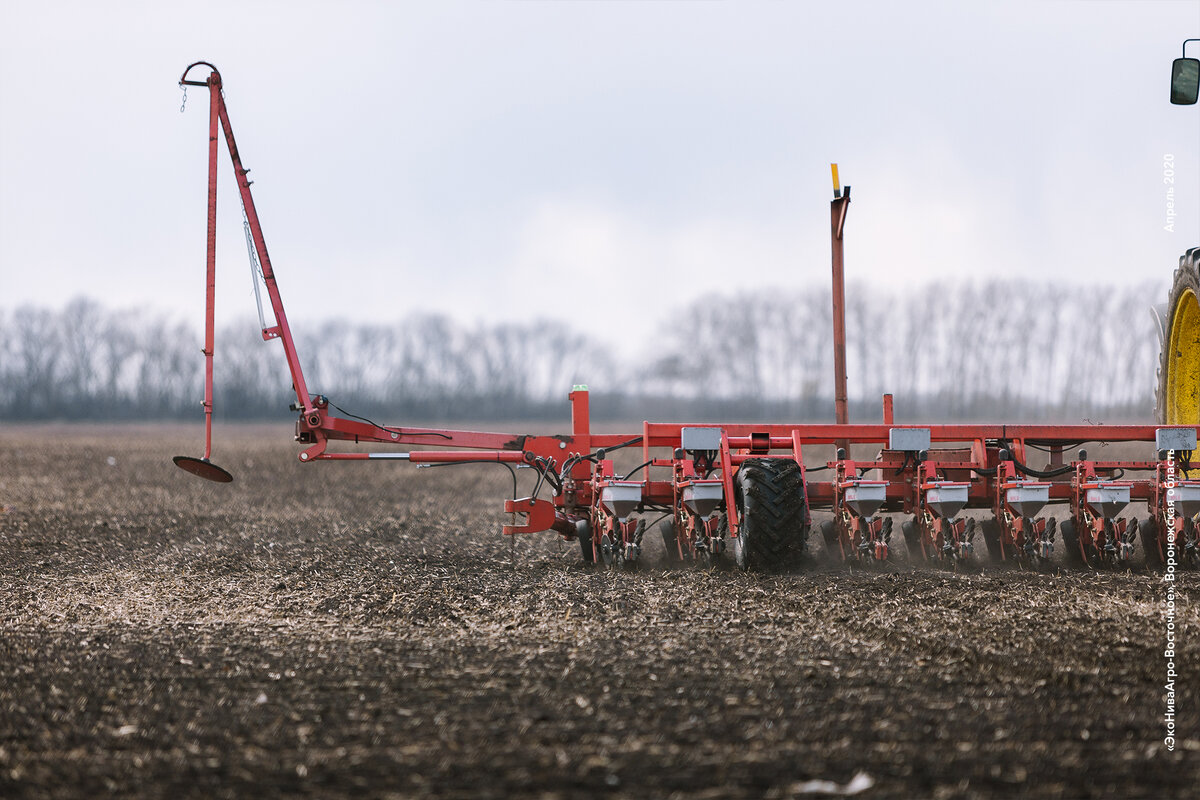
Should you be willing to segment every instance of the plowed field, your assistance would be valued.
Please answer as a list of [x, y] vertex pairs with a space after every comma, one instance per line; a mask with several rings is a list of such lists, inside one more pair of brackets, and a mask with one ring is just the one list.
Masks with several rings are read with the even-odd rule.
[[1200, 787], [1200, 646], [1195, 575], [1180, 576], [1176, 634], [1176, 748], [1165, 749], [1165, 591], [1161, 576], [1143, 571], [1095, 572], [985, 568], [961, 572], [910, 566], [900, 536], [889, 568], [865, 570], [812, 565], [791, 574], [770, 576], [664, 565], [656, 542], [636, 574], [583, 567], [577, 546], [544, 534], [511, 543], [499, 534], [509, 473], [486, 466], [418, 470], [400, 463], [299, 464], [287, 428], [234, 428], [221, 431], [214, 459], [237, 477], [232, 485], [208, 484], [172, 467], [170, 455], [199, 453], [198, 428], [0, 428], [0, 797], [88, 797], [808, 797], [835, 790], [863, 797], [1184, 797]]

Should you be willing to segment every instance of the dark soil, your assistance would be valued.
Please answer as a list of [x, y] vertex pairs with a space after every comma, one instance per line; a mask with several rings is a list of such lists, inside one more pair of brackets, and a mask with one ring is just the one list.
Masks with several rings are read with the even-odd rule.
[[0, 429], [0, 797], [274, 797], [797, 797], [854, 784], [859, 797], [1183, 797], [1200, 785], [1200, 647], [1195, 575], [1182, 575], [1178, 589], [1176, 748], [1165, 749], [1165, 589], [1160, 574], [986, 568], [965, 573], [909, 566], [899, 535], [895, 562], [885, 570], [808, 567], [784, 576], [665, 566], [654, 548], [638, 574], [583, 568], [577, 546], [544, 534], [511, 542], [500, 535], [502, 499], [512, 486], [506, 470], [482, 466], [420, 470], [402, 463], [299, 464], [287, 429], [221, 430], [214, 460], [236, 475], [233, 485], [207, 484], [171, 466], [170, 455], [199, 453], [199, 429], [65, 427]]

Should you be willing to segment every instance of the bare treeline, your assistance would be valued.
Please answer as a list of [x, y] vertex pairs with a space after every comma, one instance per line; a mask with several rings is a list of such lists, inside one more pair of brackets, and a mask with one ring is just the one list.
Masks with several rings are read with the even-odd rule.
[[[832, 343], [827, 290], [712, 295], [657, 317], [646, 340], [655, 344], [635, 363], [623, 363], [610, 348], [558, 322], [469, 326], [441, 315], [412, 316], [390, 325], [332, 322], [296, 326], [297, 345], [312, 393], [323, 393], [351, 413], [396, 420], [405, 416], [424, 420], [554, 418], [565, 414], [564, 395], [573, 384], [588, 383], [593, 391], [593, 413], [600, 418], [764, 418], [818, 420], [832, 417]], [[979, 284], [938, 284], [902, 294], [855, 285], [847, 290], [848, 365], [853, 416], [878, 419], [879, 395], [892, 391], [900, 419], [1149, 419], [1159, 344], [1149, 309], [1166, 295], [1153, 284], [1119, 287], [999, 281]], [[61, 310], [26, 307], [0, 312], [0, 415], [9, 420], [93, 419], [172, 419], [197, 415], [203, 390], [202, 333], [187, 324], [143, 311], [112, 310], [81, 298]], [[293, 397], [279, 342], [263, 343], [256, 323], [248, 320], [218, 331], [217, 415], [229, 419], [286, 417]]]
[[[1150, 308], [1166, 299], [1166, 288], [1150, 283], [1124, 287], [995, 281], [984, 283], [931, 284], [899, 294], [861, 285], [846, 288], [847, 357], [851, 405], [861, 419], [878, 418], [881, 394], [894, 393], [897, 411], [907, 419], [1083, 419], [1150, 418], [1160, 341]], [[790, 410], [790, 417], [809, 419], [832, 417], [833, 362], [831, 309], [826, 291], [707, 297], [682, 311], [663, 341], [664, 350], [636, 384], [641, 395], [694, 398], [696, 385], [704, 385], [708, 397], [743, 404], [757, 415]]]

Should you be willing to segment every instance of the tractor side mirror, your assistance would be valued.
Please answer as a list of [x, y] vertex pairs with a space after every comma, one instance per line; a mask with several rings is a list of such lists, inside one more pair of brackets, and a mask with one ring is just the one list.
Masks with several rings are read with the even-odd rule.
[[1200, 92], [1200, 60], [1193, 58], [1178, 58], [1173, 61], [1171, 85], [1171, 103], [1179, 105], [1191, 105], [1197, 102], [1198, 92]]

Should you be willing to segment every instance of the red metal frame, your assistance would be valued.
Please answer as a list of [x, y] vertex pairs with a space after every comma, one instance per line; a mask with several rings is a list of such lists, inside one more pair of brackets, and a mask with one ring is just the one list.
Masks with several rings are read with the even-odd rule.
[[219, 88], [219, 76], [214, 69], [213, 74], [217, 90], [210, 93], [209, 162], [208, 169], [206, 277], [206, 318], [204, 354], [205, 358], [205, 391], [203, 404], [205, 416], [205, 448], [204, 461], [210, 460], [212, 445], [211, 438], [213, 406], [213, 371], [215, 347], [215, 284], [216, 250], [217, 168], [217, 126], [218, 108], [223, 102]]
[[[263, 278], [267, 288], [276, 324], [262, 331], [264, 340], [281, 338], [299, 407], [306, 413], [312, 413], [313, 408], [266, 246], [247, 177], [249, 171], [243, 167], [224, 100], [221, 77], [214, 65], [201, 61], [188, 65], [180, 79], [180, 84], [186, 86], [206, 86], [210, 93], [208, 217], [207, 255], [208, 275], [206, 302], [206, 364], [205, 409], [211, 432], [213, 340], [215, 281], [216, 211], [218, 124], [223, 132], [234, 169], [241, 198], [261, 265]], [[187, 75], [195, 66], [208, 66], [212, 70], [206, 81], [187, 80]], [[206, 460], [210, 454], [206, 448]]]
[[[929, 507], [929, 492], [941, 484], [967, 484], [967, 508], [992, 512], [989, 545], [995, 557], [1024, 559], [1048, 557], [1053, 533], [1045, 519], [1020, 513], [1013, 490], [1045, 489], [1047, 503], [1069, 503], [1077, 531], [1091, 531], [1085, 540], [1103, 549], [1108, 535], [1123, 536], [1129, 528], [1124, 521], [1099, 518], [1087, 504], [1086, 489], [1105, 483], [1119, 470], [1144, 474], [1126, 479], [1131, 500], [1144, 502], [1157, 527], [1186, 535], [1187, 519], [1166, 517], [1166, 475], [1163, 461], [1072, 461], [1063, 474], [1042, 481], [1025, 466], [1028, 446], [1049, 447], [1051, 465], [1061, 464], [1063, 450], [1083, 442], [1155, 442], [1156, 425], [957, 424], [893, 425], [891, 395], [884, 395], [883, 423], [847, 423], [842, 238], [849, 195], [838, 192], [830, 208], [833, 263], [837, 424], [726, 424], [702, 426], [645, 422], [639, 434], [597, 434], [590, 431], [588, 391], [578, 386], [569, 395], [572, 423], [569, 435], [536, 435], [383, 425], [335, 416], [326, 397], [309, 394], [244, 168], [235, 142], [217, 69], [206, 62], [195, 62], [180, 77], [182, 86], [206, 86], [210, 92], [208, 214], [205, 358], [205, 460], [212, 454], [217, 127], [224, 133], [275, 321], [261, 330], [264, 340], [280, 339], [297, 398], [296, 440], [304, 445], [300, 461], [405, 460], [419, 464], [484, 461], [529, 466], [540, 476], [532, 496], [507, 500], [503, 508], [514, 516], [504, 534], [555, 531], [568, 540], [591, 532], [591, 555], [635, 562], [645, 530], [645, 514], [663, 512], [672, 522], [678, 556], [714, 557], [739, 533], [734, 475], [747, 458], [788, 458], [800, 465], [805, 491], [805, 525], [809, 508], [833, 511], [837, 543], [844, 557], [887, 559], [890, 520], [857, 514], [847, 492], [867, 486], [883, 486], [883, 502], [877, 513], [913, 514], [926, 554], [950, 551], [957, 560], [970, 557], [970, 523], [938, 518]], [[641, 480], [617, 476], [609, 452], [640, 443], [646, 470]], [[719, 448], [716, 452], [690, 453], [683, 451], [683, 427], [719, 428]], [[831, 470], [832, 480], [812, 480], [802, 449], [833, 444], [845, 451], [819, 467]], [[894, 429], [927, 430], [932, 449], [925, 453], [887, 450]], [[722, 488], [720, 508], [704, 516], [686, 504], [685, 493], [716, 484]], [[405, 452], [329, 452], [329, 442], [372, 443], [413, 448]], [[640, 499], [621, 516], [614, 508], [617, 495], [636, 484]], [[848, 455], [850, 445], [877, 447], [876, 458], [856, 461]], [[206, 81], [188, 80], [187, 74], [198, 65], [212, 70]], [[553, 495], [547, 500], [536, 495], [546, 486]]]

